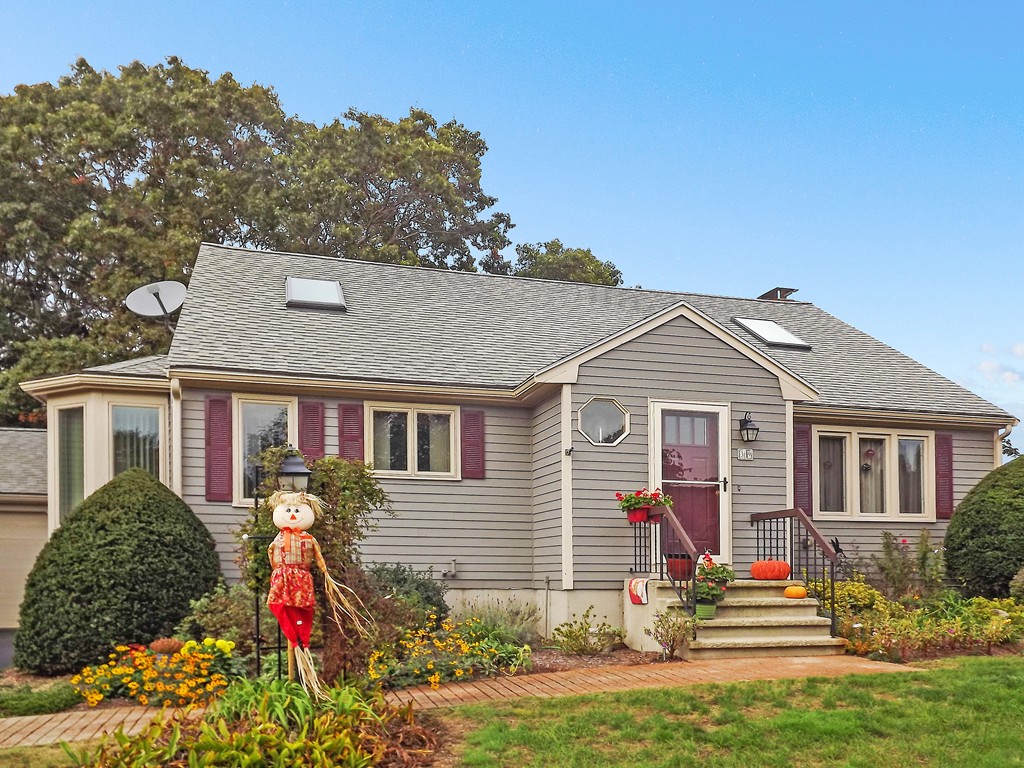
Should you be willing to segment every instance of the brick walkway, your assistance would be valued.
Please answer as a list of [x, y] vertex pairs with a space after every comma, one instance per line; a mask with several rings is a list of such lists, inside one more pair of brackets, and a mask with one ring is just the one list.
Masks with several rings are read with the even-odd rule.
[[[613, 666], [513, 677], [503, 677], [446, 685], [435, 691], [427, 687], [405, 689], [388, 693], [388, 700], [398, 705], [412, 701], [417, 709], [431, 709], [479, 702], [525, 697], [547, 697], [648, 688], [755, 680], [807, 677], [837, 677], [846, 675], [913, 671], [908, 667], [871, 661], [851, 656], [794, 657], [712, 660], [636, 666]], [[0, 748], [92, 740], [123, 725], [127, 733], [137, 733], [149, 723], [156, 713], [155, 709], [133, 706], [0, 719]]]
[[445, 685], [434, 691], [428, 686], [398, 690], [388, 694], [388, 699], [394, 703], [413, 702], [418, 709], [431, 709], [484, 701], [499, 700], [530, 696], [547, 697], [638, 689], [758, 680], [810, 677], [837, 677], [847, 675], [914, 671], [906, 666], [870, 661], [856, 656], [811, 656], [707, 660], [636, 666], [611, 666], [514, 677], [502, 677]]

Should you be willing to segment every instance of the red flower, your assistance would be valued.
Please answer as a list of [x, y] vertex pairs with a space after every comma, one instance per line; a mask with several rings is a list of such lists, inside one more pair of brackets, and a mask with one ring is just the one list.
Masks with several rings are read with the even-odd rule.
[[615, 495], [616, 499], [620, 501], [624, 499], [624, 495], [620, 492], [617, 492]]

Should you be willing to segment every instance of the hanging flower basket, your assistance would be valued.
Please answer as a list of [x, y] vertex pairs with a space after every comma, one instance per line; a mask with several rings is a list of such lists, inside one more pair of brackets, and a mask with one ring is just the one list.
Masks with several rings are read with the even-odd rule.
[[659, 523], [664, 513], [664, 508], [672, 506], [672, 498], [662, 494], [659, 488], [651, 492], [644, 488], [631, 494], [615, 493], [616, 498], [621, 509], [626, 512], [628, 522], [632, 524], [642, 522]]

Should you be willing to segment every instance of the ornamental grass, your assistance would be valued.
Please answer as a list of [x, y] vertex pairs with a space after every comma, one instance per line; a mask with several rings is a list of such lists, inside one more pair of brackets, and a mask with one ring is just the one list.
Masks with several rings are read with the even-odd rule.
[[239, 661], [233, 656], [234, 642], [206, 637], [203, 642], [189, 641], [173, 653], [161, 653], [151, 648], [135, 645], [117, 645], [106, 663], [84, 668], [70, 680], [75, 689], [92, 707], [106, 699], [124, 698], [136, 700], [141, 705], [182, 707], [205, 702], [218, 695], [227, 687], [230, 678], [239, 674]]

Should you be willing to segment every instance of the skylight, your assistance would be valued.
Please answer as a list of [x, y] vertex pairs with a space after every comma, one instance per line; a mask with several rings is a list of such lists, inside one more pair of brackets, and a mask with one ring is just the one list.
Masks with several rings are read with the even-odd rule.
[[811, 349], [810, 345], [775, 322], [770, 320], [744, 318], [736, 317], [733, 321], [762, 341], [771, 346], [788, 347], [804, 349]]
[[339, 282], [335, 280], [329, 280], [302, 278], [289, 276], [286, 280], [286, 307], [300, 307], [330, 309], [345, 311], [346, 306], [342, 289]]

